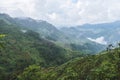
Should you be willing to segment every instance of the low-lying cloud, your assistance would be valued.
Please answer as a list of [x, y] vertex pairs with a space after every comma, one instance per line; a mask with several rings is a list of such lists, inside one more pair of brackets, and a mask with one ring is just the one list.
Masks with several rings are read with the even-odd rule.
[[53, 24], [59, 26], [57, 25], [62, 25], [67, 26], [83, 24], [88, 23], [94, 23], [109, 22], [113, 21], [118, 20], [120, 19], [120, 0], [0, 0], [0, 12], [5, 13], [7, 13], [14, 17], [31, 17], [36, 19], [40, 19], [48, 21]]
[[101, 37], [95, 38], [97, 39], [88, 38], [89, 40], [100, 44], [107, 45], [107, 43], [102, 35]]

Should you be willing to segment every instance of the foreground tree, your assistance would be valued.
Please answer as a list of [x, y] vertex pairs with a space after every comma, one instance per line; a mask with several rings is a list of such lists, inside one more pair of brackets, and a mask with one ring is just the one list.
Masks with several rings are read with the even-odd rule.
[[107, 51], [111, 51], [112, 50], [114, 46], [111, 44], [109, 44], [107, 48]]

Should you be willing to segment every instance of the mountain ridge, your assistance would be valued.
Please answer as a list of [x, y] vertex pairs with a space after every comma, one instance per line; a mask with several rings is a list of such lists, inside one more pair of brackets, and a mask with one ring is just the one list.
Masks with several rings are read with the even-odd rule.
[[34, 64], [44, 66], [42, 67], [57, 66], [64, 63], [69, 60], [76, 57], [81, 56], [88, 55], [82, 52], [68, 50], [61, 47], [55, 44], [54, 43], [44, 39], [39, 36], [39, 33], [37, 33], [31, 30], [27, 29], [27, 31], [26, 32], [20, 31], [23, 29], [15, 24], [9, 24], [5, 21], [4, 20], [0, 20], [0, 34], [4, 34], [7, 35], [3, 38], [1, 39], [0, 37], [0, 41], [4, 43], [2, 44], [3, 48], [0, 48], [0, 80], [14, 80], [18, 74], [22, 72], [24, 68], [29, 66], [30, 65]]
[[[23, 18], [25, 19], [21, 18], [22, 19], [18, 18], [13, 18], [8, 15], [6, 17], [6, 14], [3, 14], [0, 16], [4, 15], [3, 19], [12, 24], [14, 24], [22, 28], [23, 28], [24, 32], [26, 28], [27, 29], [32, 30], [40, 34], [41, 37], [45, 39], [55, 43], [55, 44], [65, 48], [73, 50], [73, 49], [74, 46], [71, 46], [71, 44], [77, 45], [75, 46], [74, 50], [82, 51], [81, 50], [83, 49], [79, 48], [83, 46], [83, 45], [88, 46], [83, 48], [87, 51], [84, 52], [88, 51], [88, 53], [92, 53], [96, 53], [102, 50], [103, 50], [103, 46], [99, 44], [93, 42], [89, 40], [85, 39], [82, 37], [79, 39], [75, 37], [78, 35], [74, 35], [72, 36], [68, 35], [62, 31], [58, 29], [53, 25], [45, 21], [37, 21], [31, 18]], [[94, 47], [93, 48], [96, 50], [94, 52], [91, 50], [89, 49], [91, 48], [90, 45]], [[97, 46], [101, 49], [96, 49], [97, 48], [93, 46]], [[77, 46], [78, 45], [79, 45], [78, 49]], [[90, 44], [88, 45], [85, 44]]]
[[79, 35], [78, 38], [78, 39], [82, 37], [86, 38], [85, 39], [89, 38], [96, 39], [100, 37], [104, 37], [107, 42], [107, 45], [111, 43], [115, 43], [119, 41], [120, 39], [120, 38], [116, 37], [120, 35], [120, 21], [116, 21], [111, 23], [95, 24], [87, 24], [80, 26], [73, 27], [67, 28], [61, 28], [61, 32], [62, 30], [63, 32], [72, 36], [70, 33], [72, 32], [70, 31], [74, 32], [74, 35]]

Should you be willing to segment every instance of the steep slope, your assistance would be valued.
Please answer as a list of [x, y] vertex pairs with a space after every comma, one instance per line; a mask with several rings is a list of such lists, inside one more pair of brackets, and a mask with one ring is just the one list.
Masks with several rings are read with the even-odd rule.
[[56, 43], [60, 42], [60, 44], [63, 43], [63, 44], [67, 42], [68, 42], [68, 40], [69, 38], [63, 34], [61, 34], [63, 33], [56, 28], [56, 27], [49, 23], [45, 21], [41, 20], [35, 20], [31, 18], [26, 17], [22, 18], [13, 18], [6, 14], [0, 14], [0, 19], [3, 19], [5, 21], [9, 24], [16, 24], [16, 25], [25, 29], [33, 30], [34, 31], [38, 33], [39, 33], [39, 35], [43, 38], [53, 42]]
[[45, 67], [52, 66], [54, 66], [62, 64], [70, 59], [75, 57], [78, 56], [82, 56], [84, 55], [80, 52], [75, 52], [68, 50], [65, 49], [58, 46], [53, 43], [43, 39], [39, 36], [39, 34], [33, 31], [29, 30], [25, 30], [19, 27], [15, 24], [9, 24], [5, 21], [4, 20], [0, 20], [0, 34], [5, 34], [6, 36], [5, 38], [1, 39], [0, 40], [1, 41], [5, 44], [4, 45], [3, 49], [0, 49], [0, 70], [1, 74], [0, 76], [0, 80], [13, 80], [13, 78], [16, 77], [12, 75], [16, 75], [26, 67], [33, 64], [37, 64]]
[[[6, 20], [5, 21], [9, 24], [15, 24], [20, 27], [24, 28], [23, 31], [25, 31], [25, 29], [33, 30], [34, 31], [40, 34], [41, 37], [52, 42], [53, 42], [58, 45], [65, 48], [77, 51], [82, 51], [86, 53], [86, 52], [89, 53], [96, 53], [104, 49], [104, 46], [99, 44], [97, 44], [89, 40], [84, 39], [84, 37], [79, 38], [79, 39], [75, 37], [79, 35], [77, 34], [74, 35], [74, 32], [71, 32], [69, 35], [57, 29], [56, 27], [49, 23], [45, 21], [41, 20], [36, 20], [29, 18], [13, 18], [6, 14], [0, 14], [0, 19]], [[73, 36], [70, 35], [72, 34]], [[82, 47], [84, 48], [81, 48]]]
[[0, 12], [0, 20], [4, 20], [7, 24], [13, 24], [14, 23], [15, 25], [15, 22], [13, 18], [12, 18], [7, 14], [2, 13], [2, 15]]
[[49, 40], [56, 42], [57, 41], [63, 41], [62, 38], [63, 40], [65, 36], [63, 35], [61, 31], [59, 31], [56, 27], [49, 23], [45, 21], [41, 20], [35, 20], [31, 18], [15, 18], [16, 23], [20, 25], [25, 27], [26, 28], [33, 30], [36, 32], [38, 32], [41, 36], [42, 37]]
[[[56, 28], [56, 27], [49, 23], [45, 21], [40, 20], [38, 21], [35, 20], [30, 18], [25, 18], [23, 19], [17, 18], [15, 19], [16, 23], [20, 24], [20, 25], [25, 27], [26, 28], [33, 30], [36, 32], [38, 32], [43, 38], [51, 41], [57, 44], [58, 45], [63, 46], [61, 47], [67, 48], [73, 50], [81, 51], [89, 53], [96, 53], [103, 50], [104, 47], [102, 47], [104, 46], [93, 42], [89, 40], [85, 40], [82, 36], [80, 39], [75, 38], [73, 38], [77, 36], [77, 34], [73, 35], [73, 37], [70, 37], [72, 36], [65, 34], [67, 33], [64, 33]], [[71, 32], [69, 33], [74, 34], [74, 32]], [[82, 49], [79, 47], [83, 47]], [[98, 49], [95, 47], [99, 47]], [[92, 46], [92, 50], [91, 48]], [[85, 46], [87, 47], [84, 47]]]
[[[116, 49], [108, 51], [101, 52], [99, 55], [85, 56], [87, 57], [77, 58], [72, 60], [58, 67], [45, 68], [39, 67], [41, 66], [32, 65], [25, 69], [23, 73], [22, 74], [18, 76], [18, 80], [25, 80], [27, 79], [32, 80], [36, 79], [34, 80], [40, 80], [38, 79], [45, 80], [119, 80], [120, 78], [120, 48], [116, 48]], [[28, 76], [31, 75], [33, 76]]]

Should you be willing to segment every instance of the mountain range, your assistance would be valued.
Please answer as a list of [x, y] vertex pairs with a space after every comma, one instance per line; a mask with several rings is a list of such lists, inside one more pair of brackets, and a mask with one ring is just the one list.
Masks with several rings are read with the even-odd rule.
[[[116, 21], [114, 22], [108, 23], [94, 24], [87, 24], [79, 26], [76, 26], [68, 28], [65, 27], [61, 28], [61, 32], [62, 31], [66, 34], [70, 35], [70, 36], [75, 38], [73, 39], [78, 39], [80, 40], [82, 38], [93, 41], [94, 42], [105, 45], [107, 45], [111, 43], [113, 43], [113, 44], [117, 42], [119, 42], [120, 38], [120, 37], [117, 36], [120, 36], [120, 21]], [[76, 35], [78, 36], [75, 36]]]
[[[78, 34], [75, 34], [74, 36], [74, 32], [69, 32], [73, 34], [72, 35], [68, 33], [65, 32], [68, 32], [64, 30], [66, 29], [62, 30], [63, 28], [62, 29], [58, 29], [53, 25], [45, 21], [41, 20], [35, 20], [31, 18], [13, 18], [6, 14], [0, 14], [0, 19], [6, 20], [5, 21], [9, 24], [13, 24], [17, 25], [23, 29], [22, 31], [26, 31], [26, 29], [28, 29], [36, 32], [39, 33], [40, 37], [44, 39], [48, 40], [55, 43], [55, 44], [68, 49], [80, 51], [91, 53], [91, 54], [99, 52], [103, 50], [104, 48], [104, 46], [100, 44], [96, 43], [84, 38], [83, 36], [82, 38], [82, 36], [78, 38]], [[91, 48], [92, 45], [92, 50]], [[80, 31], [79, 33], [81, 33]]]
[[[119, 29], [120, 22], [118, 21], [110, 23], [98, 24], [87, 24], [80, 26], [76, 26], [68, 28], [64, 27], [59, 29], [57, 28], [53, 25], [48, 22], [41, 20], [35, 20], [31, 18], [13, 18], [6, 14], [0, 14], [0, 34], [6, 35], [4, 37], [0, 37], [0, 80], [119, 80], [120, 68], [119, 70], [120, 64], [119, 66], [120, 58], [120, 44], [117, 44], [117, 47], [112, 47], [114, 46], [110, 43], [116, 43], [120, 41], [119, 35], [120, 33], [119, 34], [120, 27]], [[105, 48], [108, 44], [107, 50], [105, 50]]]
[[[44, 39], [40, 37], [39, 33], [33, 31], [26, 28], [27, 32], [22, 30], [24, 29], [15, 24], [11, 23], [10, 24], [6, 21], [2, 20], [0, 20], [0, 34], [4, 34], [5, 36], [4, 38], [0, 39], [0, 80], [13, 80], [15, 79], [17, 74], [21, 73], [22, 70], [30, 65], [36, 64], [37, 65], [41, 65], [43, 67], [57, 66], [62, 64], [73, 58], [87, 55], [88, 54], [78, 51], [74, 51], [66, 49], [63, 48], [59, 46], [54, 43]], [[2, 47], [1, 45], [2, 43]]]

